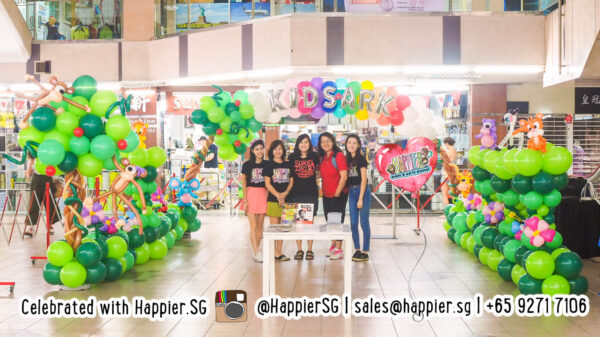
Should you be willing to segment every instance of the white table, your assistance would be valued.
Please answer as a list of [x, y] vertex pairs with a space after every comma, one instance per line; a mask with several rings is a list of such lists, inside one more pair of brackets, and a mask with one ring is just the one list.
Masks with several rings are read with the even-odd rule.
[[352, 233], [349, 225], [295, 225], [291, 231], [283, 231], [266, 227], [263, 232], [263, 298], [275, 294], [274, 240], [344, 240], [343, 246], [344, 256], [343, 260], [344, 266], [344, 293], [350, 295], [351, 293], [352, 259], [353, 249]]

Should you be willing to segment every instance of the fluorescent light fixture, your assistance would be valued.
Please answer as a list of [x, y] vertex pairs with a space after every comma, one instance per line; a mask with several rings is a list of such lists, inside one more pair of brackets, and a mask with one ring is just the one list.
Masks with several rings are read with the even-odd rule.
[[473, 66], [473, 72], [481, 74], [534, 74], [541, 73], [545, 70], [543, 65], [482, 65], [480, 66]]
[[335, 75], [343, 75], [347, 74], [358, 75], [368, 75], [389, 74], [400, 73], [401, 68], [396, 66], [332, 66], [330, 72]]
[[167, 81], [167, 85], [188, 85], [206, 83], [215, 83], [238, 80], [251, 80], [265, 78], [285, 76], [292, 74], [294, 70], [290, 67], [282, 67], [280, 68], [276, 68], [257, 70], [224, 73], [201, 76], [182, 78]]
[[469, 67], [460, 65], [425, 65], [421, 66], [407, 66], [402, 69], [405, 74], [460, 74], [469, 72]]
[[156, 92], [156, 90], [152, 89], [129, 89], [131, 90], [126, 90], [126, 94], [129, 95], [129, 94], [139, 96], [145, 96], [154, 95]]
[[100, 90], [104, 90], [117, 91], [121, 89], [121, 84], [118, 82], [99, 82], [97, 85], [97, 89]]

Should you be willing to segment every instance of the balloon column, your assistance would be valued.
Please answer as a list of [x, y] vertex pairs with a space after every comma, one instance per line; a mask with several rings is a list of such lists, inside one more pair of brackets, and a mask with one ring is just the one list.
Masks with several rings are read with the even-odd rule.
[[208, 136], [213, 136], [213, 142], [219, 145], [218, 156], [223, 159], [231, 161], [236, 159], [239, 155], [245, 153], [247, 145], [254, 139], [257, 138], [257, 133], [262, 127], [262, 122], [258, 121], [254, 118], [255, 110], [254, 106], [248, 102], [248, 93], [242, 90], [235, 92], [233, 98], [229, 92], [223, 91], [220, 87], [214, 86], [220, 91], [211, 96], [205, 96], [200, 99], [200, 109], [193, 111], [191, 118], [192, 122], [203, 126], [203, 132]]
[[[35, 158], [35, 169], [39, 174], [51, 176], [58, 174], [67, 174], [63, 198], [66, 206], [64, 211], [66, 240], [56, 241], [49, 246], [47, 253], [49, 263], [44, 268], [43, 277], [50, 284], [60, 284], [74, 288], [82, 285], [114, 280], [137, 264], [144, 264], [149, 258], [158, 259], [164, 257], [167, 251], [183, 234], [183, 229], [178, 224], [181, 214], [176, 206], [167, 210], [167, 215], [160, 215], [145, 204], [158, 189], [155, 182], [157, 170], [166, 160], [166, 152], [158, 147], [144, 149], [139, 147], [139, 139], [125, 115], [129, 110], [131, 97], [119, 99], [113, 91], [97, 91], [95, 79], [86, 75], [78, 77], [71, 88], [52, 75], [50, 79], [51, 88], [47, 89], [30, 77], [26, 78], [42, 88], [42, 93], [36, 97], [19, 96], [33, 101], [32, 108], [20, 123], [22, 128], [18, 136], [18, 143], [23, 149], [23, 157], [19, 160], [4, 154], [5, 159], [18, 164], [24, 164], [28, 154]], [[109, 191], [93, 199], [86, 196], [86, 178], [96, 177], [103, 170], [118, 170], [118, 175], [113, 181]], [[104, 213], [105, 204], [112, 204], [112, 214], [108, 215]]]
[[522, 129], [514, 132], [527, 131], [529, 137], [528, 148], [490, 150], [496, 146], [488, 142], [484, 146], [474, 146], [468, 152], [468, 159], [474, 166], [472, 173], [476, 193], [456, 199], [454, 205], [450, 205], [445, 209], [446, 221], [444, 225], [449, 239], [475, 255], [479, 260], [506, 280], [512, 280], [523, 294], [582, 294], [587, 291], [588, 282], [580, 273], [583, 265], [580, 257], [564, 246], [561, 234], [555, 230], [554, 210], [561, 201], [561, 191], [568, 183], [567, 171], [572, 163], [572, 155], [565, 147], [555, 146], [544, 139], [540, 115], [521, 124]]

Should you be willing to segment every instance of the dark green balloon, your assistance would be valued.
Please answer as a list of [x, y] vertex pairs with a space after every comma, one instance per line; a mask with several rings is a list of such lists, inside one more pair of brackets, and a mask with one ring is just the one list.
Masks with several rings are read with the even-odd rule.
[[145, 194], [144, 192], [144, 197], [146, 201], [151, 200], [151, 194], [146, 192]]
[[201, 226], [201, 221], [197, 218], [190, 222], [189, 221], [188, 227], [188, 231], [193, 232], [195, 232], [199, 230]]
[[87, 274], [86, 279], [86, 283], [91, 284], [97, 284], [103, 282], [107, 275], [107, 269], [104, 263], [100, 262], [95, 266], [86, 268]]
[[551, 213], [553, 212], [550, 212], [547, 216], [543, 217], [544, 221], [545, 221], [549, 224], [551, 225], [552, 224], [555, 222], [555, 218]]
[[101, 262], [105, 265], [107, 273], [106, 277], [106, 281], [115, 281], [121, 276], [123, 269], [122, 263], [118, 260], [113, 258], [106, 258]]
[[104, 126], [101, 118], [95, 115], [91, 114], [85, 114], [79, 121], [79, 125], [84, 131], [84, 135], [91, 140], [98, 135], [102, 134], [104, 130]]
[[78, 157], [73, 153], [69, 151], [65, 152], [65, 157], [62, 162], [58, 165], [58, 168], [62, 171], [66, 173], [70, 172], [77, 168], [78, 161]]
[[54, 285], [60, 285], [62, 284], [60, 280], [60, 273], [61, 267], [58, 267], [47, 262], [43, 269], [43, 277], [45, 281], [49, 284]]
[[452, 224], [452, 223], [454, 219], [458, 213], [459, 212], [452, 212], [448, 215], [447, 219], [450, 224]]
[[32, 114], [29, 120], [34, 127], [40, 131], [45, 132], [52, 130], [56, 124], [56, 116], [53, 110], [47, 107], [38, 107]]
[[82, 96], [89, 100], [90, 100], [92, 96], [96, 93], [97, 89], [97, 84], [96, 80], [92, 77], [88, 75], [83, 75], [76, 78], [72, 85], [75, 90], [74, 95], [77, 96]]
[[553, 190], [553, 175], [550, 174], [543, 171], [541, 171], [533, 177], [531, 181], [533, 190], [543, 195], [548, 193]]
[[571, 294], [580, 295], [582, 295], [586, 293], [588, 289], [588, 282], [586, 278], [582, 276], [579, 276], [571, 280], [568, 280], [570, 286], [571, 292]]
[[132, 254], [134, 258], [134, 263], [137, 258], [137, 254], [136, 250], [131, 247], [129, 247], [128, 252]]
[[[527, 250], [523, 255], [521, 259], [521, 266], [526, 269], [526, 262], [528, 257], [536, 251], [530, 249], [526, 246], [524, 247], [528, 249]], [[523, 236], [525, 236], [524, 234]], [[522, 240], [521, 242], [523, 242]]]
[[450, 209], [454, 206], [451, 204], [449, 204], [445, 206], [443, 211], [445, 216], [447, 217], [445, 218], [447, 218], [450, 212]]
[[477, 258], [479, 258], [479, 253], [483, 247], [484, 246], [480, 245], [476, 244], [474, 247], [474, 256]]
[[506, 281], [510, 281], [512, 280], [511, 275], [512, 270], [516, 264], [512, 262], [511, 262], [507, 259], [505, 258], [498, 264], [497, 271], [501, 278], [505, 280]]
[[182, 210], [182, 215], [183, 219], [189, 222], [193, 221], [196, 217], [198, 212], [195, 206], [191, 205], [192, 206], [185, 206]]
[[512, 179], [511, 184], [512, 188], [516, 193], [520, 194], [524, 194], [532, 190], [532, 186], [531, 179], [530, 177], [526, 177], [519, 174], [518, 174]]
[[105, 259], [108, 253], [108, 246], [106, 242], [106, 237], [103, 235], [97, 235], [95, 239], [94, 239], [100, 247], [101, 249], [102, 254], [101, 256], [101, 260]]
[[143, 181], [148, 182], [154, 182], [158, 174], [157, 170], [155, 167], [149, 165], [144, 167], [145, 171], [146, 169], [146, 177], [142, 178]]
[[499, 251], [502, 252], [501, 247], [500, 249], [501, 243], [507, 236], [503, 234], [498, 234], [494, 240], [494, 249]]
[[559, 255], [555, 260], [555, 273], [564, 277], [569, 280], [574, 279], [579, 275], [582, 269], [583, 265], [582, 261], [578, 254], [574, 252], [570, 251], [571, 252], [565, 252]]
[[567, 172], [559, 175], [553, 175], [552, 178], [552, 184], [554, 188], [554, 189], [561, 190], [567, 186], [569, 180]]
[[479, 166], [475, 166], [472, 170], [472, 174], [474, 179], [477, 181], [482, 181], [490, 178], [490, 173], [486, 170]]
[[542, 280], [538, 280], [534, 278], [527, 274], [526, 274], [519, 279], [518, 286], [520, 292], [525, 295], [540, 294], [542, 293]]
[[146, 239], [145, 237], [145, 233], [139, 234], [139, 230], [137, 226], [135, 228], [134, 226], [130, 232], [128, 232], [129, 246], [129, 248], [138, 248], [138, 247], [142, 246]]
[[206, 124], [208, 122], [208, 118], [206, 112], [203, 110], [199, 109], [192, 111], [191, 119], [192, 123], [202, 125]]
[[211, 136], [216, 134], [216, 132], [220, 127], [220, 125], [215, 123], [207, 122], [203, 127], [203, 131], [207, 136]]
[[169, 210], [165, 215], [171, 220], [171, 229], [173, 229], [178, 222], [179, 220], [179, 215], [177, 211], [173, 211]]
[[493, 227], [489, 227], [484, 230], [481, 235], [481, 240], [483, 245], [488, 248], [493, 249], [494, 249], [494, 242], [499, 233], [497, 229]]
[[134, 266], [135, 262], [135, 256], [137, 256], [133, 254], [131, 250], [129, 250], [125, 253], [124, 257], [127, 263], [126, 270], [129, 270]]
[[234, 150], [236, 154], [240, 154], [240, 155], [245, 153], [247, 148], [247, 146], [243, 143], [239, 145], [241, 146], [234, 146]]
[[511, 180], [505, 180], [498, 177], [499, 176], [492, 175], [490, 181], [492, 189], [497, 193], [503, 193], [510, 189], [511, 184]]
[[116, 233], [113, 235], [119, 236], [124, 239], [127, 244], [129, 244], [129, 240], [128, 233], [124, 231], [121, 229], [119, 229], [117, 233]]
[[237, 111], [239, 111], [239, 108], [233, 103], [227, 103], [224, 110], [227, 115], [229, 116], [232, 112]]
[[144, 227], [143, 231], [145, 235], [145, 238], [147, 243], [151, 243], [157, 240], [158, 239], [158, 235], [159, 233], [158, 228], [152, 227]]
[[86, 267], [93, 267], [97, 265], [101, 260], [102, 255], [102, 251], [100, 247], [97, 243], [91, 242], [86, 242], [81, 244], [78, 248], [76, 252], [76, 258], [79, 263]]
[[262, 127], [262, 123], [258, 121], [252, 117], [247, 122], [247, 126], [250, 130], [254, 132], [258, 132]]
[[159, 233], [159, 237], [161, 237], [168, 233], [170, 231], [171, 225], [171, 221], [165, 216], [161, 216], [160, 219], [160, 224], [158, 225]]
[[454, 236], [457, 232], [457, 230], [453, 227], [448, 230], [447, 235], [448, 239], [452, 242], [454, 242]]

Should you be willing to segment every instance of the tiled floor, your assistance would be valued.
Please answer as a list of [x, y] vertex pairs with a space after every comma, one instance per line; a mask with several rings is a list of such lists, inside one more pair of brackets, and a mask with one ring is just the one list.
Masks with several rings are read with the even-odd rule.
[[[591, 336], [600, 334], [600, 320], [600, 265], [586, 260], [583, 273], [590, 282], [591, 313], [585, 318], [552, 317], [548, 318], [497, 318], [488, 314], [476, 319], [433, 319], [419, 323], [410, 319], [332, 318], [306, 318], [296, 321], [279, 318], [260, 320], [251, 310], [246, 323], [225, 324], [214, 322], [214, 309], [207, 318], [175, 318], [157, 322], [141, 319], [36, 319], [20, 317], [17, 313], [20, 296], [52, 296], [65, 299], [73, 297], [84, 298], [93, 295], [100, 299], [124, 295], [130, 298], [139, 295], [149, 298], [184, 298], [191, 295], [205, 296], [212, 300], [216, 291], [227, 289], [243, 289], [248, 292], [250, 305], [261, 296], [262, 265], [251, 260], [247, 220], [242, 217], [229, 218], [226, 212], [200, 213], [203, 226], [189, 241], [180, 241], [162, 261], [151, 261], [128, 272], [119, 281], [93, 286], [90, 290], [62, 292], [44, 282], [41, 275], [43, 262], [32, 266], [29, 255], [44, 255], [45, 239], [42, 235], [25, 241], [14, 240], [9, 248], [5, 242], [0, 243], [0, 281], [13, 280], [17, 282], [14, 294], [10, 295], [7, 287], [0, 287], [0, 336], [77, 336], [81, 335], [128, 336], [389, 336]], [[450, 297], [468, 297], [480, 292], [488, 299], [497, 294], [519, 294], [513, 283], [502, 281], [497, 274], [477, 262], [473, 256], [447, 241], [439, 217], [427, 217], [424, 226], [428, 240], [426, 252], [413, 277], [412, 288], [417, 297], [445, 296]], [[417, 237], [412, 230], [415, 225], [414, 217], [399, 217], [398, 240], [372, 239], [371, 262], [353, 264], [353, 297], [388, 297], [408, 295], [408, 276], [423, 248], [423, 237]], [[283, 297], [318, 297], [324, 293], [341, 294], [343, 287], [343, 266], [341, 261], [331, 261], [325, 258], [327, 242], [315, 243], [316, 256], [314, 261], [277, 262], [277, 293]], [[389, 216], [372, 216], [373, 235], [390, 235], [392, 230]], [[291, 257], [295, 252], [295, 243], [285, 242], [283, 251]]]

